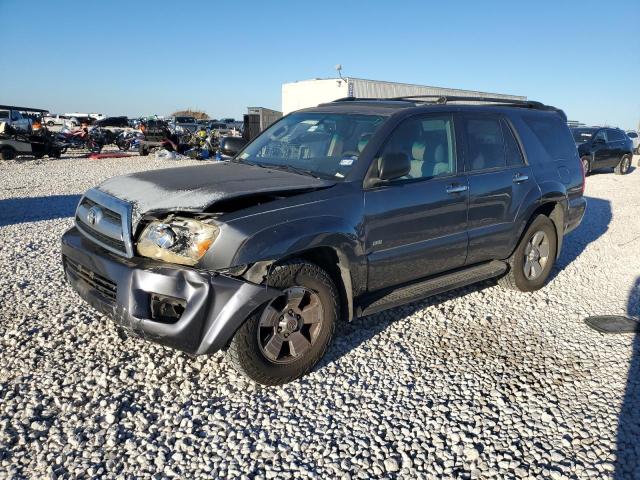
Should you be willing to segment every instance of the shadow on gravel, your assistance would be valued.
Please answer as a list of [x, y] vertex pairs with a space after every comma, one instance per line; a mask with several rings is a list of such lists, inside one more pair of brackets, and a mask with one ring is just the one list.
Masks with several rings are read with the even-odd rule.
[[53, 196], [37, 197], [13, 198], [0, 200], [0, 227], [21, 223], [48, 220], [70, 217], [74, 215], [76, 207], [81, 197], [80, 195], [51, 195]]
[[[632, 356], [627, 373], [627, 383], [624, 397], [618, 421], [617, 436], [617, 452], [614, 478], [617, 480], [636, 479], [640, 478], [640, 334], [634, 334]], [[638, 276], [629, 294], [627, 305], [627, 315], [637, 318], [640, 316], [640, 277]]]
[[368, 316], [357, 318], [351, 322], [339, 322], [331, 345], [315, 369], [320, 370], [334, 362], [374, 337], [398, 320], [408, 317], [426, 308], [476, 292], [495, 285], [495, 280], [487, 280], [482, 282], [453, 290], [405, 305], [393, 308], [389, 310]]
[[588, 203], [585, 215], [579, 227], [568, 235], [563, 242], [561, 254], [559, 258], [556, 262], [552, 270], [548, 282], [552, 281], [558, 274], [575, 260], [585, 249], [588, 245], [596, 240], [606, 232], [611, 221], [612, 217], [611, 205], [609, 201], [598, 198], [590, 197], [586, 197]]

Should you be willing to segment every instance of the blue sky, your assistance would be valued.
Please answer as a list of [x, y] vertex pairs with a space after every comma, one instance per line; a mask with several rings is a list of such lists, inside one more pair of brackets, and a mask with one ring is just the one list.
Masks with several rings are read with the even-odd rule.
[[3, 24], [0, 87], [0, 102], [45, 108], [55, 112], [82, 111], [102, 112], [113, 115], [167, 114], [176, 109], [188, 107], [204, 109], [213, 117], [240, 116], [249, 105], [280, 109], [281, 83], [311, 78], [335, 76], [334, 64], [341, 63], [347, 76], [524, 95], [563, 108], [570, 118], [593, 124], [607, 123], [625, 128], [638, 126], [640, 115], [640, 1], [433, 2], [423, 1], [224, 1], [80, 1], [0, 0], [0, 18]]

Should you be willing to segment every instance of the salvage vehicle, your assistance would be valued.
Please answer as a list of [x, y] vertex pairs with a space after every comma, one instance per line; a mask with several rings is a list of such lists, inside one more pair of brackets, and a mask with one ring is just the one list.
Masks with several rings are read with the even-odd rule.
[[11, 160], [19, 156], [32, 156], [39, 159], [44, 157], [45, 155], [54, 158], [59, 158], [62, 152], [62, 148], [49, 133], [44, 130], [35, 134], [28, 133], [14, 128], [5, 122], [0, 122], [0, 160]]
[[26, 107], [21, 107], [4, 105], [0, 105], [0, 122], [3, 122], [15, 129], [25, 132], [30, 132], [32, 120], [28, 114], [33, 114], [39, 117], [48, 113], [48, 110], [38, 109]]
[[326, 352], [339, 319], [350, 320], [493, 277], [506, 288], [527, 292], [542, 288], [559, 254], [566, 234], [579, 226], [586, 208], [583, 170], [563, 111], [540, 103], [489, 98], [439, 97], [407, 97], [381, 100], [349, 98], [288, 114], [246, 145], [240, 137], [224, 139], [220, 148], [235, 155], [230, 161], [138, 173], [113, 178], [86, 192], [78, 204], [74, 226], [62, 236], [62, 259], [67, 280], [86, 301], [122, 326], [145, 339], [195, 355], [226, 350], [229, 360], [242, 373], [260, 384], [282, 384], [308, 373]]
[[633, 145], [632, 141], [623, 130], [617, 128], [601, 127], [580, 127], [571, 129], [586, 176], [594, 170], [605, 168], [613, 168], [615, 173], [621, 175], [629, 172], [633, 155]]

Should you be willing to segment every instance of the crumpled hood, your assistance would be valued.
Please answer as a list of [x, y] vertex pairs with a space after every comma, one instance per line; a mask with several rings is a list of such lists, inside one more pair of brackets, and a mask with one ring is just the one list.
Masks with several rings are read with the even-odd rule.
[[98, 189], [108, 194], [131, 203], [133, 212], [132, 224], [135, 228], [141, 216], [148, 212], [161, 210], [202, 211], [219, 201], [254, 194], [305, 190], [333, 186], [334, 182], [294, 173], [231, 162], [219, 162], [202, 165], [148, 171], [111, 178], [99, 185]]

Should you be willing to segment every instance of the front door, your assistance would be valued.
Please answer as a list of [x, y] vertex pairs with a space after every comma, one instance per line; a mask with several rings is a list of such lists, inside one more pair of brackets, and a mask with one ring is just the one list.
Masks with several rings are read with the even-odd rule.
[[609, 166], [613, 155], [606, 131], [605, 129], [601, 129], [594, 135], [593, 142], [593, 163], [592, 168], [601, 168]]
[[365, 233], [368, 258], [368, 288], [372, 291], [405, 283], [465, 265], [467, 250], [467, 235], [466, 230], [468, 187], [466, 177], [458, 165], [452, 116], [445, 114], [415, 116], [403, 121], [392, 133], [374, 162], [387, 153], [399, 153], [407, 155], [411, 162], [411, 171], [405, 176], [365, 190]]

